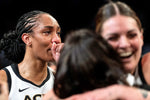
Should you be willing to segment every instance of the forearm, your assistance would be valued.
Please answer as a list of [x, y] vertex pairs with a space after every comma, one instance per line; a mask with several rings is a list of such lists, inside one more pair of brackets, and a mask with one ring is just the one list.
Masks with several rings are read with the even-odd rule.
[[150, 95], [148, 91], [146, 90], [145, 90], [138, 88], [121, 85], [119, 85], [115, 87], [118, 91], [118, 94], [114, 94], [113, 93], [115, 99], [115, 95], [116, 95], [116, 97], [120, 98], [118, 99], [129, 100], [150, 100]]
[[70, 97], [65, 100], [118, 100], [116, 99], [123, 100], [150, 100], [150, 92], [146, 90], [144, 90], [137, 88], [127, 86], [121, 85], [111, 85], [113, 86], [109, 86], [105, 88], [97, 89], [96, 89], [92, 91], [87, 92], [82, 94], [78, 94]]
[[[94, 100], [114, 100], [118, 99], [125, 100], [150, 100], [150, 91], [149, 91], [142, 89], [128, 86], [122, 85], [113, 85], [111, 86], [110, 86], [106, 88], [103, 89], [105, 90], [97, 90], [97, 92], [100, 91], [100, 92], [104, 92], [105, 93], [101, 93], [99, 98], [99, 96], [98, 95], [97, 99]], [[100, 98], [104, 97], [103, 98], [103, 99]]]
[[149, 91], [142, 89], [138, 89], [139, 94], [141, 94], [143, 98], [143, 100], [150, 100], [150, 91]]
[[[145, 90], [143, 89], [132, 87], [127, 86], [123, 85], [111, 85], [113, 86], [109, 86], [105, 88], [96, 89], [92, 91], [86, 92], [81, 94], [77, 94], [63, 100], [118, 100], [116, 99], [123, 100], [150, 100], [150, 91]], [[49, 91], [51, 92], [47, 93], [47, 97], [46, 94], [44, 99], [41, 100], [62, 100], [64, 99], [60, 99], [52, 92], [54, 91]]]

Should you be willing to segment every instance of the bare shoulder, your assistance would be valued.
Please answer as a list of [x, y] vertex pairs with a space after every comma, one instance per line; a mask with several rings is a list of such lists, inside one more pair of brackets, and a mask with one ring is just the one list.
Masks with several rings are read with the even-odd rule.
[[149, 79], [150, 73], [150, 62], [149, 64], [150, 60], [150, 52], [147, 53], [143, 55], [141, 63], [142, 69], [143, 74], [146, 81], [150, 86], [150, 77]]
[[7, 81], [7, 76], [5, 71], [4, 70], [0, 70], [0, 80], [3, 81]]
[[149, 52], [145, 54], [144, 54], [142, 58], [141, 63], [142, 69], [146, 69], [144, 70], [150, 69], [150, 62], [149, 64], [150, 58], [150, 52]]
[[142, 64], [149, 63], [150, 59], [150, 52], [149, 52], [145, 54], [144, 54], [142, 58]]

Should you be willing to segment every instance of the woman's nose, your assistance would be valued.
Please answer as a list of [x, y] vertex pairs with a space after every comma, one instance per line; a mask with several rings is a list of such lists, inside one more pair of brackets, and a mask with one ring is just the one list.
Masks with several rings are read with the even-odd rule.
[[56, 44], [61, 43], [61, 39], [59, 35], [55, 33], [54, 35], [53, 33], [52, 42], [52, 43], [55, 42]]
[[126, 48], [130, 46], [130, 41], [127, 37], [123, 37], [119, 39], [119, 47], [122, 48]]

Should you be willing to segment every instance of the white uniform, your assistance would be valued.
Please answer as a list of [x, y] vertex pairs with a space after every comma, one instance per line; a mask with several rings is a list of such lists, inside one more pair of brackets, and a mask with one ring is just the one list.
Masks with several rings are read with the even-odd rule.
[[4, 70], [6, 71], [8, 80], [9, 88], [9, 100], [41, 100], [42, 95], [46, 93], [51, 89], [53, 88], [54, 78], [52, 71], [51, 71], [48, 66], [48, 73], [47, 78], [43, 81], [41, 85], [37, 85], [28, 80], [23, 78], [19, 73], [18, 69], [18, 65], [16, 64], [12, 64], [12, 65], [5, 67]]

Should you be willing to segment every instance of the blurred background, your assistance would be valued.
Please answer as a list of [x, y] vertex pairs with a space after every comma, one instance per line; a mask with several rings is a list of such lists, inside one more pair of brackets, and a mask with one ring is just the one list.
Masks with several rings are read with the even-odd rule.
[[[69, 31], [76, 29], [83, 28], [94, 28], [94, 21], [95, 15], [98, 10], [99, 6], [100, 7], [108, 1], [109, 0], [0, 0], [0, 38], [2, 37], [4, 33], [9, 31], [15, 29], [16, 24], [19, 17], [23, 14], [29, 11], [34, 10], [41, 10], [49, 13], [57, 19], [61, 27], [62, 31], [61, 38], [62, 36], [62, 41], [64, 41], [65, 37]], [[140, 19], [141, 19], [144, 30], [144, 41], [145, 43], [143, 48], [143, 53], [150, 51], [149, 47], [150, 41], [149, 37], [150, 37], [149, 33], [150, 29], [150, 24], [149, 26], [150, 20], [150, 14], [149, 1], [147, 0], [119, 0], [126, 3], [134, 10], [135, 10]], [[0, 64], [4, 62], [2, 58], [3, 56], [2, 54], [0, 60]], [[115, 1], [120, 1], [118, 0], [112, 0]], [[6, 65], [5, 63], [4, 67]]]

